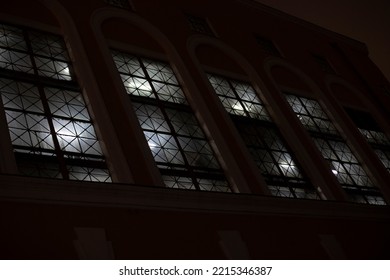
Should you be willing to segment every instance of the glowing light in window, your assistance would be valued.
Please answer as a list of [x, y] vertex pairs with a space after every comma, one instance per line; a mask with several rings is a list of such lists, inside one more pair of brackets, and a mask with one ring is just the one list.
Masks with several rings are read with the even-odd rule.
[[143, 91], [152, 92], [152, 90], [150, 86], [147, 82], [142, 83], [138, 81], [134, 80], [127, 83], [127, 87], [131, 88], [135, 88], [135, 89]]
[[292, 168], [294, 167], [290, 165], [286, 162], [283, 162], [279, 164], [279, 166], [286, 170], [290, 168]]
[[67, 67], [65, 67], [62, 71], [61, 69], [61, 74], [69, 76], [70, 74], [69, 68]]
[[154, 142], [151, 141], [148, 141], [148, 146], [152, 149], [158, 148], [158, 144], [157, 146]]
[[231, 107], [235, 110], [243, 111], [243, 107], [238, 103], [235, 104]]
[[334, 169], [332, 169], [332, 173], [335, 175], [339, 174], [338, 173], [338, 171]]

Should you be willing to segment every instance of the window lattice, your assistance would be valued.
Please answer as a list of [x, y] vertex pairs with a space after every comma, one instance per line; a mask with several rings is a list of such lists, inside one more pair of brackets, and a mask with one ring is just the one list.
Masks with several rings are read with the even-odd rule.
[[386, 134], [382, 132], [379, 126], [371, 115], [370, 113], [354, 109], [349, 108], [345, 108], [346, 111], [358, 128], [361, 133], [365, 138], [367, 142], [371, 145], [377, 155], [383, 164], [387, 169], [390, 173], [390, 141]]
[[214, 36], [214, 34], [208, 23], [206, 19], [198, 16], [187, 14], [186, 13], [186, 17], [189, 24], [192, 30], [196, 32], [211, 36]]
[[192, 111], [188, 105], [183, 92], [171, 68], [168, 64], [123, 53], [113, 50], [113, 58], [122, 79], [125, 88], [130, 97], [139, 122], [154, 158], [162, 174], [166, 186], [174, 188], [229, 192], [230, 189], [211, 148]]
[[271, 120], [264, 106], [258, 97], [255, 91], [250, 84], [211, 74], [208, 75], [209, 80], [221, 102], [232, 118], [246, 145], [258, 167], [265, 178], [272, 193], [277, 196], [303, 198], [319, 199], [319, 196], [311, 185], [301, 172], [299, 168]]
[[[62, 39], [56, 36], [22, 29], [1, 24], [0, 33], [0, 93], [19, 170], [24, 175], [92, 181], [107, 182], [111, 180], [105, 164], [105, 161], [85, 104], [81, 94], [78, 90], [70, 71], [70, 62]], [[16, 55], [19, 59], [15, 59]]]
[[342, 138], [318, 102], [314, 100], [287, 94], [286, 93], [285, 97], [302, 124], [311, 132], [313, 140], [325, 159], [328, 161], [332, 172], [349, 196], [351, 200], [362, 203], [377, 204], [385, 204], [384, 200], [376, 187], [372, 183], [370, 179], [356, 158], [351, 150]]
[[20, 72], [61, 80], [72, 81], [71, 68], [63, 40], [57, 36], [45, 34], [33, 31], [26, 32], [26, 30], [10, 26], [4, 24], [0, 24], [0, 68]]

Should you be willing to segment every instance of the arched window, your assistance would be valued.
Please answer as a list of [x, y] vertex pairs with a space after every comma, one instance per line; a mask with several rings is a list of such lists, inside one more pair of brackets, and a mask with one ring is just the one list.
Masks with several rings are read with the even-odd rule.
[[262, 103], [254, 89], [249, 83], [228, 78], [213, 74], [207, 74], [208, 78], [216, 93], [226, 110], [230, 115], [235, 125], [257, 165], [265, 179], [270, 190], [273, 194], [277, 196], [298, 198], [321, 199], [309, 181], [304, 175], [280, 134], [278, 129], [272, 121], [265, 107]]
[[117, 51], [112, 51], [114, 61], [122, 79], [125, 88], [131, 99], [135, 111], [144, 134], [166, 186], [175, 188], [205, 190], [210, 191], [230, 192], [230, 187], [210, 146], [191, 109], [171, 67], [167, 63]]
[[385, 204], [384, 200], [379, 190], [375, 187], [357, 159], [328, 116], [316, 100], [285, 93], [285, 97], [298, 118], [303, 125], [310, 133], [316, 145], [324, 157], [329, 163], [332, 172], [349, 196], [351, 200], [362, 203], [377, 204], [381, 205]]
[[77, 180], [107, 182], [111, 181], [104, 157], [89, 114], [76, 79], [63, 39], [59, 36], [22, 27], [0, 24], [0, 92], [12, 143], [19, 172], [26, 175]]

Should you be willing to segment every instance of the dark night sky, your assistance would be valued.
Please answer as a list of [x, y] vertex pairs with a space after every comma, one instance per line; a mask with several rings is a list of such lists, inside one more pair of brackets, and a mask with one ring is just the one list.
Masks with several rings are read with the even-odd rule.
[[365, 43], [369, 49], [370, 57], [390, 81], [390, 0], [256, 0], [259, 2], [305, 20]]

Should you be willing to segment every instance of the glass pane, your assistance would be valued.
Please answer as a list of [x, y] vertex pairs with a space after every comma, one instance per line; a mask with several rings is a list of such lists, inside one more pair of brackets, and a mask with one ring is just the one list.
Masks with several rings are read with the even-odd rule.
[[74, 180], [90, 181], [95, 182], [111, 182], [111, 179], [109, 173], [107, 169], [94, 168], [78, 166], [67, 166], [67, 167], [69, 174], [69, 179]]
[[159, 62], [144, 59], [143, 62], [149, 76], [152, 80], [159, 81], [164, 83], [168, 83], [178, 85], [178, 82], [175, 76], [175, 75], [169, 65]]
[[0, 67], [5, 69], [29, 73], [34, 73], [32, 65], [30, 58], [31, 57], [27, 54], [15, 51], [7, 50], [0, 48]]
[[53, 60], [41, 57], [35, 56], [34, 58], [38, 70], [38, 74], [44, 76], [56, 79], [69, 81], [72, 80], [71, 74], [70, 73], [70, 69], [68, 63], [60, 61]]
[[228, 81], [220, 77], [209, 74], [208, 73], [208, 78], [215, 91], [218, 95], [229, 97], [236, 99], [237, 98], [229, 84]]
[[190, 165], [198, 167], [213, 168], [217, 168], [219, 167], [217, 162], [213, 155], [213, 153], [207, 141], [203, 140], [194, 139], [183, 137], [178, 137], [180, 145], [184, 151], [185, 156], [187, 160]]
[[14, 49], [19, 50], [25, 51], [27, 49], [22, 30], [17, 28], [1, 24], [0, 25], [0, 47], [6, 47]]
[[138, 120], [142, 128], [142, 129], [147, 130], [163, 132], [171, 133], [171, 131], [168, 124], [165, 119], [163, 114], [160, 109], [156, 106], [152, 105], [148, 105], [139, 103], [133, 103], [134, 108], [136, 112]]
[[67, 90], [63, 90], [55, 88], [48, 88], [48, 87], [43, 90], [45, 90], [45, 94], [49, 105], [51, 113], [56, 116], [63, 117], [72, 118], [80, 120], [89, 121], [90, 119], [89, 114], [81, 94], [77, 92]]
[[170, 188], [185, 189], [189, 189], [194, 190], [196, 189], [194, 183], [193, 183], [191, 178], [186, 177], [170, 176], [162, 176], [164, 182], [166, 186]]
[[184, 165], [184, 160], [172, 135], [163, 134], [144, 131], [144, 134], [154, 157], [155, 161], [158, 163], [164, 163], [179, 164]]
[[379, 150], [377, 149], [376, 148], [375, 153], [376, 153], [383, 164], [388, 170], [389, 172], [390, 170], [390, 151]]
[[42, 113], [43, 111], [43, 106], [40, 99], [40, 95], [38, 89], [34, 85], [26, 83], [18, 82], [6, 79], [0, 79], [0, 92], [5, 109], [23, 110], [31, 112]]
[[150, 84], [147, 80], [143, 78], [133, 77], [122, 74], [121, 73], [121, 78], [125, 88], [128, 94], [139, 96], [142, 96], [151, 98], [155, 98], [155, 96], [153, 93], [152, 88]]
[[185, 98], [184, 94], [179, 86], [169, 85], [157, 82], [153, 82], [153, 87], [157, 94], [159, 98], [159, 99], [170, 102], [182, 104], [187, 104], [186, 98]]
[[145, 75], [137, 58], [131, 55], [113, 51], [112, 53], [114, 61], [119, 72], [128, 75], [132, 75], [145, 78]]
[[68, 61], [69, 59], [67, 54], [65, 45], [61, 37], [38, 33], [32, 32], [29, 35], [34, 54], [36, 54], [50, 57], [57, 60], [63, 60]]
[[175, 132], [180, 135], [194, 137], [204, 138], [204, 135], [197, 122], [197, 121], [193, 115], [193, 114], [186, 112], [168, 109], [166, 109], [166, 112], [170, 121], [170, 122], [174, 128]]
[[49, 129], [49, 125], [45, 117], [37, 115], [29, 114], [24, 114], [20, 112], [6, 111], [6, 116], [12, 143], [14, 145], [29, 147], [41, 148], [48, 149], [53, 149], [54, 145], [50, 133]]
[[207, 191], [226, 192], [231, 192], [230, 188], [227, 182], [222, 180], [218, 180], [204, 179], [200, 178], [198, 179], [197, 179], [201, 190]]

